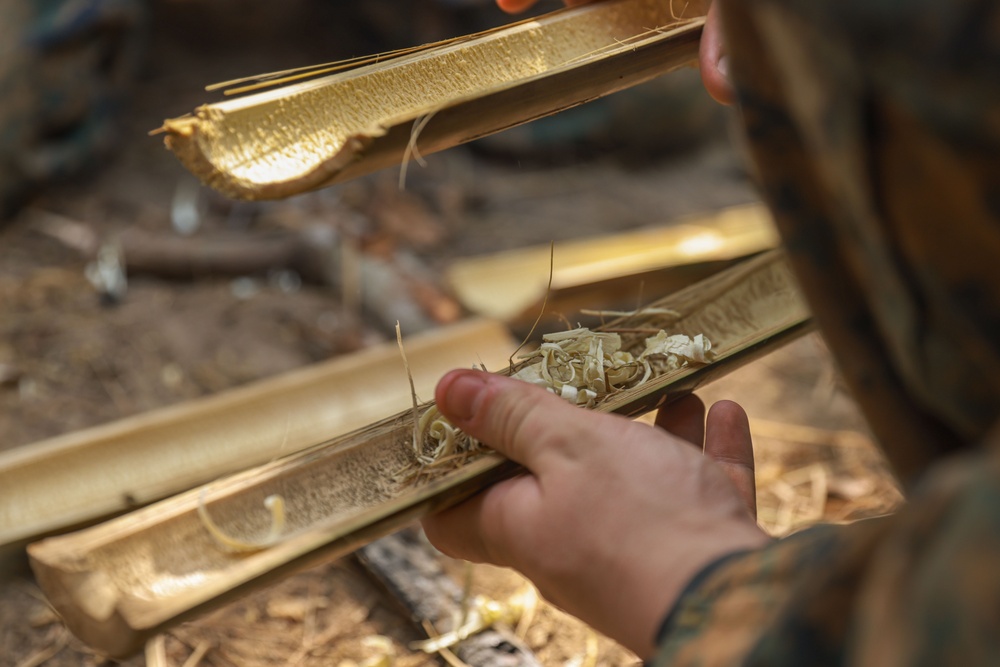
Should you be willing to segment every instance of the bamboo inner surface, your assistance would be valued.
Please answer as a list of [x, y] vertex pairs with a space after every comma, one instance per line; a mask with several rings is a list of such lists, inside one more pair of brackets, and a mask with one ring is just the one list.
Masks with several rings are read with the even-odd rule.
[[[412, 444], [413, 413], [409, 411], [325, 444], [231, 477], [84, 531], [35, 543], [29, 549], [40, 584], [73, 632], [100, 651], [125, 656], [152, 632], [281, 572], [323, 558], [339, 556], [434, 509], [453, 504], [509, 472], [503, 459], [491, 453], [439, 478], [411, 486], [398, 483], [398, 472], [415, 461]], [[768, 350], [803, 328], [810, 317], [782, 255], [770, 252], [654, 305], [675, 310], [677, 315], [638, 314], [613, 323], [620, 329], [666, 328], [670, 333], [703, 334], [712, 341], [716, 360], [704, 367], [682, 367], [647, 384], [612, 397], [598, 409], [632, 414], [658, 406], [667, 392], [684, 392], [740, 363], [749, 353]], [[287, 522], [274, 546], [237, 554], [221, 546], [199, 515], [199, 505], [228, 537], [257, 544], [267, 537], [273, 520], [264, 499], [279, 494], [286, 505]], [[645, 334], [622, 335], [626, 345], [642, 344]], [[232, 436], [250, 435], [236, 428]]]
[[[637, 53], [651, 43], [667, 41], [700, 30], [701, 19], [681, 18], [688, 5], [677, 0], [606, 0], [558, 12], [471, 39], [443, 45], [345, 72], [198, 108], [192, 116], [165, 121], [166, 142], [187, 167], [209, 184], [233, 196], [255, 199], [285, 196], [330, 183], [369, 150], [370, 143], [402, 127], [389, 157], [371, 160], [373, 169], [402, 161], [400, 137], [406, 138], [420, 118], [431, 124], [470, 124], [465, 130], [458, 126], [447, 140], [419, 145], [424, 154], [551, 113], [599, 96], [595, 91], [576, 92], [557, 85], [545, 107], [522, 106], [516, 95], [474, 118], [434, 120], [430, 115], [543, 78], [578, 69], [582, 72], [577, 88], [587, 88], [587, 65], [617, 55]], [[624, 86], [613, 77], [605, 85], [608, 91]], [[496, 116], [484, 125], [482, 115]], [[689, 44], [685, 63], [694, 54]], [[648, 78], [666, 70], [642, 75]]]

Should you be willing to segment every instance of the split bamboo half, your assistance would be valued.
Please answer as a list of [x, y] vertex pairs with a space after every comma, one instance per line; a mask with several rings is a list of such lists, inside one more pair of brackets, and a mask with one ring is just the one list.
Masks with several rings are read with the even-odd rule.
[[[642, 294], [669, 294], [717, 272], [732, 263], [778, 246], [780, 240], [769, 211], [763, 204], [756, 203], [729, 208], [706, 215], [693, 216], [661, 225], [559, 243], [553, 260], [549, 244], [515, 249], [491, 255], [460, 258], [449, 265], [446, 276], [453, 293], [469, 311], [506, 322], [516, 331], [531, 327], [545, 302], [547, 312], [577, 317], [576, 312], [597, 307], [617, 308], [638, 303]], [[552, 265], [551, 279], [546, 271]]]
[[[309, 447], [397, 412], [409, 405], [407, 378], [396, 344], [378, 346], [196, 401], [156, 410], [0, 454], [0, 560], [21, 553], [27, 540], [89, 524], [175, 494], [207, 482]], [[504, 368], [516, 344], [502, 324], [491, 320], [476, 319], [408, 339], [407, 349], [419, 395], [430, 396], [439, 377], [450, 369], [483, 363], [494, 369]]]
[[[515, 465], [492, 453], [432, 480], [409, 485], [399, 482], [398, 472], [413, 463], [413, 412], [405, 412], [325, 444], [211, 484], [87, 530], [30, 545], [32, 566], [44, 591], [73, 633], [98, 650], [113, 656], [125, 656], [140, 647], [145, 638], [189, 616], [259, 587], [269, 579], [349, 552], [428, 513], [458, 502], [502, 478], [519, 472]], [[632, 415], [648, 411], [781, 345], [809, 329], [811, 319], [782, 254], [774, 252], [753, 259], [657, 303], [677, 315], [642, 313], [615, 323], [618, 328], [644, 330], [664, 327], [673, 333], [704, 334], [712, 341], [715, 360], [706, 366], [686, 366], [612, 398], [599, 409]], [[265, 508], [265, 499], [281, 496], [286, 511], [283, 533], [266, 547], [237, 553], [224, 549], [205, 523], [206, 515], [228, 537], [258, 544], [274, 527], [274, 515]], [[622, 342], [641, 344], [646, 335], [625, 334]], [[234, 424], [232, 438], [254, 435]]]
[[572, 107], [694, 63], [704, 19], [690, 16], [686, 0], [605, 0], [552, 13], [504, 28], [336, 74], [198, 108], [192, 115], [164, 122], [165, 142], [188, 169], [209, 185], [232, 197], [255, 200], [287, 197], [402, 163], [409, 157], [432, 153]]

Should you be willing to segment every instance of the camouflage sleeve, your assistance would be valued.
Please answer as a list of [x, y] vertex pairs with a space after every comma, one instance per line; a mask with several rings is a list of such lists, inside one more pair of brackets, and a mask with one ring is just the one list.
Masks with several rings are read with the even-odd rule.
[[1000, 665], [1000, 617], [996, 614], [1000, 592], [1000, 540], [1000, 433], [996, 436], [989, 451], [968, 455], [935, 469], [901, 514], [845, 526], [822, 526], [779, 541], [762, 550], [733, 556], [710, 568], [690, 585], [664, 625], [655, 665], [714, 667], [728, 665], [795, 667], [845, 664], [884, 667], [923, 665]]
[[1000, 434], [995, 430], [1000, 410], [1000, 40], [1000, 3], [977, 0], [938, 2], [903, 0], [715, 0], [721, 5], [729, 64], [745, 124], [748, 152], [792, 263], [820, 327], [890, 461], [912, 492], [908, 506], [895, 516], [843, 527], [821, 527], [715, 564], [689, 585], [663, 629], [658, 665], [757, 665], [771, 667], [851, 664], [884, 667], [908, 665], [1000, 665]]
[[802, 289], [846, 381], [903, 483], [909, 484], [936, 461], [980, 440], [1000, 412], [1000, 151], [1000, 3], [971, 0], [932, 2], [905, 0], [717, 0], [722, 11], [728, 57], [745, 127], [748, 153]]

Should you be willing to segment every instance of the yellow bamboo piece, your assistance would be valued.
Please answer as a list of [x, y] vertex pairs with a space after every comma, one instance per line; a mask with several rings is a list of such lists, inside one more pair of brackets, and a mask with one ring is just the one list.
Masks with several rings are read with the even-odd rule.
[[[695, 216], [673, 223], [621, 233], [560, 243], [556, 248], [550, 286], [550, 246], [546, 245], [507, 251], [493, 255], [459, 259], [449, 266], [447, 276], [450, 287], [463, 305], [474, 313], [508, 322], [531, 322], [538, 312], [538, 307], [547, 294], [550, 311], [562, 312], [571, 319], [577, 316], [572, 306], [598, 307], [606, 285], [608, 294], [635, 304], [640, 282], [648, 294], [666, 293], [671, 290], [657, 289], [658, 283], [669, 279], [668, 270], [702, 264], [714, 265], [778, 247], [779, 238], [768, 210], [760, 203], [729, 208], [711, 215]], [[627, 280], [634, 290], [622, 285]]]
[[[488, 454], [442, 475], [407, 485], [397, 473], [414, 463], [412, 409], [391, 418], [332, 441], [214, 483], [84, 531], [39, 542], [28, 547], [33, 569], [46, 595], [75, 634], [101, 652], [121, 657], [139, 648], [145, 639], [185, 618], [296, 569], [345, 554], [432, 511], [454, 504], [518, 469], [495, 454]], [[668, 328], [672, 333], [703, 334], [713, 342], [714, 361], [705, 366], [684, 366], [606, 400], [598, 409], [631, 415], [648, 411], [806, 332], [810, 317], [782, 255], [773, 253], [754, 259], [654, 304], [659, 308], [615, 322], [622, 329]], [[202, 520], [207, 511], [218, 531], [242, 544], [259, 545], [253, 549], [229, 549]], [[266, 498], [282, 498], [281, 533], [274, 540], [277, 515], [265, 506]], [[253, 435], [251, 426], [234, 424], [227, 437], [237, 440]], [[642, 345], [644, 334], [623, 334], [625, 346]]]
[[208, 184], [230, 196], [247, 199], [279, 199], [390, 166], [399, 167], [408, 157], [437, 151], [578, 105], [695, 62], [703, 19], [690, 16], [689, 2], [680, 0], [606, 0], [553, 13], [479, 36], [448, 43], [344, 72], [198, 108], [192, 115], [164, 122], [165, 142], [189, 170]]

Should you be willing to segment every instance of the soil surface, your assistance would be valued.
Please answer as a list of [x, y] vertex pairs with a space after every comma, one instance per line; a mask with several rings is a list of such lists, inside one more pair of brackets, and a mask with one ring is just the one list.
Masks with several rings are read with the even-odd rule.
[[[225, 1], [157, 2], [148, 62], [121, 127], [122, 149], [90, 177], [48, 188], [0, 232], [0, 451], [29, 446], [36, 441], [166, 405], [205, 396], [383, 341], [391, 335], [383, 313], [287, 264], [178, 280], [147, 273], [130, 275], [124, 292], [86, 278], [97, 249], [130, 229], [153, 239], [176, 238], [177, 219], [198, 219], [194, 240], [286, 238], [317, 227], [335, 231], [368, 256], [409, 267], [432, 290], [431, 302], [448, 301], [440, 277], [452, 259], [640, 227], [755, 199], [724, 119], [675, 131], [695, 135], [704, 141], [664, 139], [659, 149], [621, 132], [616, 150], [592, 151], [573, 144], [526, 152], [519, 141], [456, 149], [429, 158], [426, 169], [411, 168], [405, 191], [398, 190], [396, 170], [284, 202], [236, 203], [199, 188], [148, 131], [210, 99], [202, 85], [246, 74], [326, 61], [447, 35], [462, 27], [439, 4], [415, 2], [402, 18], [378, 2], [348, 21], [340, 3], [292, 2], [276, 6]], [[705, 399], [733, 398], [744, 404], [757, 423], [762, 521], [778, 535], [822, 519], [847, 519], [887, 511], [900, 500], [854, 405], [843, 391], [821, 340], [812, 335], [708, 388]], [[441, 658], [412, 651], [409, 644], [423, 637], [350, 558], [305, 572], [170, 632], [149, 651], [155, 665], [442, 665]], [[68, 634], [31, 580], [20, 575], [0, 585], [0, 664], [20, 667], [98, 665], [107, 663]], [[635, 657], [549, 606], [540, 606], [524, 637], [545, 665], [638, 665]], [[473, 589], [501, 601], [523, 589], [525, 583], [509, 572], [477, 567]], [[688, 104], [695, 88], [684, 82], [666, 92]], [[651, 124], [664, 114], [649, 107], [639, 122]], [[427, 313], [429, 325], [463, 315]], [[124, 664], [146, 665], [146, 656], [135, 656]], [[820, 506], [815, 503], [817, 484], [824, 489]], [[841, 433], [857, 434], [846, 447]]]

